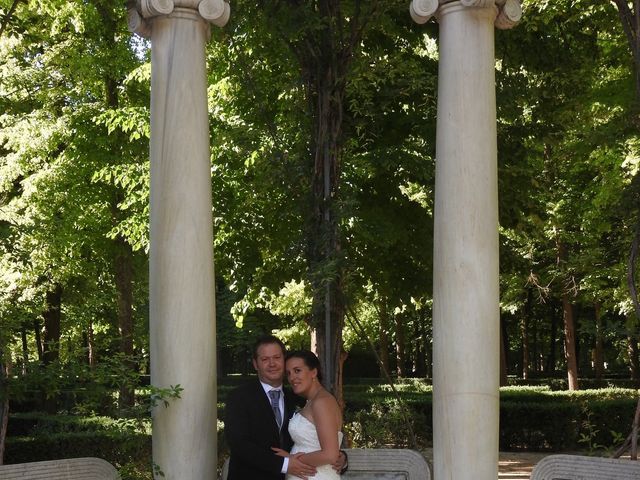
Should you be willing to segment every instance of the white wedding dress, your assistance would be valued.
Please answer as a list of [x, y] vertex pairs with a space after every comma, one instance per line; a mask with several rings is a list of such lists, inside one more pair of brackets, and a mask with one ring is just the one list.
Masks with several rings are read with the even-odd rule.
[[[289, 432], [294, 442], [294, 445], [291, 451], [292, 454], [299, 452], [309, 452], [316, 451], [321, 449], [315, 425], [303, 415], [296, 412], [289, 422]], [[315, 476], [308, 478], [316, 480], [336, 480], [340, 479], [340, 475], [330, 465], [317, 466], [317, 472]], [[338, 432], [338, 446], [342, 443], [343, 432]], [[287, 473], [286, 480], [291, 480], [300, 478]]]

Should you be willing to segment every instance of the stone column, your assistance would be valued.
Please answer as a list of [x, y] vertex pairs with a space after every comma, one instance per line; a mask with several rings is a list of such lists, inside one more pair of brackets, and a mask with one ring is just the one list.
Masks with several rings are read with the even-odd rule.
[[496, 480], [498, 476], [499, 388], [499, 347], [498, 208], [494, 36], [494, 26], [509, 28], [519, 21], [522, 11], [518, 0], [413, 0], [409, 9], [413, 19], [422, 24], [435, 14], [440, 26], [434, 227], [434, 387], [433, 400], [434, 480]]
[[162, 401], [152, 410], [154, 478], [169, 480], [215, 479], [217, 463], [216, 392], [216, 349], [211, 178], [205, 49], [209, 36], [209, 21], [222, 27], [229, 18], [229, 5], [221, 0], [139, 0], [128, 4], [130, 29], [151, 39], [152, 62], [151, 105], [150, 306], [151, 381], [153, 386], [163, 388], [179, 385], [183, 389], [179, 399], [170, 399], [167, 407]]

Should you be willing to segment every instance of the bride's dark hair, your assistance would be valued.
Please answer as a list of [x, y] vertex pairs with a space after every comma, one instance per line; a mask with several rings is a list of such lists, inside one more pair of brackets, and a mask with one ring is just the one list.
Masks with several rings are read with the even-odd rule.
[[312, 352], [308, 350], [297, 350], [289, 352], [286, 356], [286, 360], [289, 360], [291, 358], [298, 358], [302, 359], [305, 365], [311, 370], [316, 369], [317, 371], [317, 380], [321, 382], [322, 380], [322, 375], [320, 362], [317, 356]]

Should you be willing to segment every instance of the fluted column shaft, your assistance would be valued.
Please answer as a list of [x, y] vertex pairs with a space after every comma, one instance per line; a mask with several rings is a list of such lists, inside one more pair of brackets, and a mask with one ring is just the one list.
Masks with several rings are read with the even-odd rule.
[[498, 476], [499, 386], [499, 270], [497, 156], [494, 39], [494, 27], [509, 28], [519, 20], [520, 6], [516, 0], [413, 0], [410, 15], [421, 24], [435, 14], [439, 24], [439, 72], [438, 87], [434, 232], [433, 336], [434, 340], [433, 417], [434, 447], [434, 480], [496, 480]]
[[130, 27], [142, 35], [150, 37], [152, 48], [151, 113], [150, 298], [150, 328], [151, 382], [155, 387], [164, 388], [179, 385], [183, 388], [179, 399], [170, 399], [168, 407], [161, 401], [153, 410], [153, 450], [154, 478], [169, 480], [212, 480], [216, 478], [217, 459], [216, 384], [216, 353], [212, 203], [205, 47], [209, 37], [209, 23], [202, 17], [213, 11], [217, 16], [228, 15], [228, 5], [221, 1], [171, 0], [139, 0], [129, 5]]

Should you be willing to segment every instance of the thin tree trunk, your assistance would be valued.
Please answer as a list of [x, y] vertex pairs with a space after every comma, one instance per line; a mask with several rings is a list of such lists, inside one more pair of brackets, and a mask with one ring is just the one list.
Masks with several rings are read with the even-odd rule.
[[61, 310], [62, 288], [58, 283], [46, 294], [46, 310], [42, 313], [44, 324], [43, 363], [47, 366], [59, 358], [59, 352], [61, 329]]
[[378, 310], [379, 314], [379, 342], [380, 372], [381, 377], [384, 377], [385, 372], [389, 372], [390, 370], [389, 350], [388, 327], [388, 315], [385, 301], [380, 301]]
[[500, 386], [508, 386], [508, 377], [507, 340], [505, 329], [505, 324], [502, 314], [500, 320], [501, 325], [500, 332]]
[[[59, 356], [61, 328], [61, 311], [62, 287], [57, 283], [46, 295], [46, 309], [42, 315], [44, 322], [43, 363], [45, 367], [59, 360]], [[52, 414], [57, 412], [58, 402], [58, 398], [48, 396], [46, 391], [41, 392], [41, 399], [44, 410], [48, 413]]]
[[426, 370], [426, 345], [425, 345], [427, 338], [426, 325], [424, 309], [421, 310], [416, 312], [418, 317], [415, 323], [414, 334], [415, 349], [414, 358], [414, 375], [417, 377], [424, 377]]
[[524, 307], [523, 316], [521, 324], [522, 346], [522, 375], [523, 379], [529, 379], [531, 357], [530, 352], [530, 329], [529, 329], [531, 317], [531, 310], [532, 292], [531, 288], [528, 288], [526, 302]]
[[432, 311], [429, 311], [429, 316], [425, 315], [425, 328], [424, 337], [425, 347], [425, 378], [432, 379], [433, 346], [432, 341], [432, 335], [430, 334], [429, 327], [426, 320], [431, 314], [432, 316]]
[[87, 330], [87, 357], [88, 365], [92, 368], [94, 368], [96, 364], [95, 340], [92, 321], [91, 323], [90, 321]]
[[550, 333], [550, 340], [548, 357], [547, 358], [546, 371], [551, 375], [555, 374], [556, 359], [557, 343], [557, 332], [558, 328], [557, 315], [556, 309], [554, 306], [551, 310]]
[[[117, 294], [118, 316], [118, 322], [120, 334], [121, 348], [125, 368], [130, 372], [135, 372], [135, 367], [133, 347], [133, 313], [132, 309], [133, 297], [133, 280], [132, 253], [129, 244], [119, 237], [117, 238], [118, 253], [115, 259], [115, 279]], [[119, 408], [123, 409], [132, 407], [134, 404], [134, 391], [135, 385], [131, 384], [128, 379], [123, 379], [119, 392]]]
[[38, 360], [41, 364], [44, 360], [44, 349], [41, 334], [41, 326], [40, 322], [37, 317], [33, 322], [33, 327], [38, 357]]
[[567, 365], [568, 385], [569, 390], [579, 390], [577, 365], [575, 349], [575, 333], [572, 304], [570, 303], [566, 294], [562, 295], [563, 309], [565, 348], [565, 357]]
[[529, 338], [528, 319], [526, 315], [525, 315], [521, 322], [522, 360], [522, 378], [526, 380], [529, 378], [529, 368], [530, 370], [529, 361], [530, 357], [529, 348]]
[[22, 364], [21, 371], [22, 375], [26, 375], [27, 371], [28, 359], [28, 350], [27, 329], [24, 323], [21, 327], [21, 336], [22, 358]]
[[[565, 357], [567, 368], [568, 386], [569, 390], [578, 390], [578, 374], [576, 354], [576, 341], [573, 306], [569, 299], [568, 286], [564, 284], [561, 295], [563, 310], [564, 332], [564, 345]], [[561, 240], [557, 240], [557, 255], [558, 265], [562, 268], [567, 256], [566, 246]]]
[[9, 410], [9, 397], [7, 385], [10, 371], [10, 363], [9, 359], [3, 361], [3, 351], [0, 349], [0, 386], [3, 388], [0, 388], [1, 395], [0, 396], [0, 465], [4, 465], [4, 455], [8, 422]]
[[0, 419], [0, 465], [4, 465], [4, 454], [5, 450], [7, 429], [8, 425], [9, 407], [9, 399], [7, 396], [2, 403]]
[[595, 343], [594, 362], [595, 376], [596, 380], [601, 381], [604, 373], [604, 360], [603, 337], [603, 330], [601, 314], [601, 305], [597, 301], [594, 305], [594, 312], [596, 329], [595, 334]]
[[403, 318], [403, 314], [396, 314], [394, 317], [395, 322], [396, 352], [396, 369], [398, 377], [402, 378], [406, 377], [406, 342]]
[[533, 372], [539, 373], [541, 369], [542, 359], [540, 344], [540, 333], [537, 320], [533, 315], [532, 309], [533, 295], [529, 304], [528, 313], [529, 340], [530, 360], [530, 373]]
[[630, 377], [632, 381], [637, 382], [640, 380], [640, 365], [638, 349], [638, 343], [634, 332], [632, 332], [630, 327], [628, 327], [627, 344], [627, 351], [629, 362], [630, 373]]

